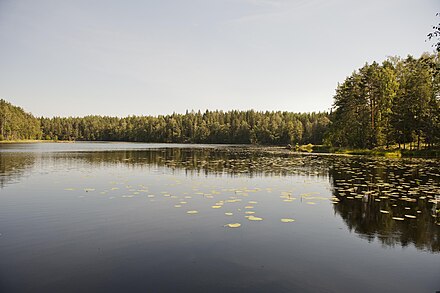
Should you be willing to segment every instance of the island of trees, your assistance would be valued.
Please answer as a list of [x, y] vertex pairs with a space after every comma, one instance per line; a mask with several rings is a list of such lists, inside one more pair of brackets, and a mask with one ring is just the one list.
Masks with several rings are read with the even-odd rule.
[[307, 144], [366, 149], [396, 146], [403, 149], [438, 148], [440, 140], [440, 54], [425, 54], [417, 58], [410, 56], [406, 58], [390, 57], [381, 63], [372, 62], [355, 71], [337, 86], [333, 107], [330, 112], [309, 113], [242, 111], [193, 111], [182, 114], [118, 117], [101, 116], [37, 118], [4, 100], [0, 100], [0, 140], [48, 140], [119, 141], [142, 142], [258, 144], [269, 145], [296, 145]]

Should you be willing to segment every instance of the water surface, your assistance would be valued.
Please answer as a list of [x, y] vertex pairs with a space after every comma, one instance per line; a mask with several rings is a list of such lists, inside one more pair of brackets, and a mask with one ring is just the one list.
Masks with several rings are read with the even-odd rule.
[[[0, 144], [0, 292], [123, 292], [128, 291], [157, 292], [434, 292], [440, 289], [440, 160], [395, 159], [318, 155], [305, 155], [240, 146], [97, 143], [51, 144]], [[226, 225], [239, 223], [240, 227], [231, 229]], [[282, 219], [293, 219], [285, 224]]]

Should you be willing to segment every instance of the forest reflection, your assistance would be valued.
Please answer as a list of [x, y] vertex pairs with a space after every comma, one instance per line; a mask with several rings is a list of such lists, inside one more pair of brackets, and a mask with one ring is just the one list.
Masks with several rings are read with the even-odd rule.
[[162, 168], [169, 172], [181, 175], [196, 176], [224, 176], [225, 178], [237, 176], [255, 177], [278, 176], [312, 176], [329, 182], [335, 213], [341, 217], [350, 231], [369, 241], [379, 241], [385, 246], [407, 246], [412, 243], [417, 249], [440, 252], [440, 234], [439, 199], [440, 189], [438, 160], [413, 159], [409, 160], [393, 160], [376, 158], [289, 154], [282, 152], [271, 152], [242, 148], [162, 148], [160, 149], [113, 151], [69, 152], [47, 153], [0, 153], [0, 185], [2, 189], [9, 185], [19, 181], [21, 177], [45, 168], [60, 170], [81, 167], [89, 168], [110, 167], [122, 167], [135, 168], [141, 171]]
[[407, 246], [412, 243], [417, 249], [440, 252], [439, 183], [438, 161], [415, 159], [406, 161], [378, 159], [374, 160], [339, 158], [329, 170], [329, 175], [332, 181], [333, 191], [337, 203], [334, 207], [335, 212], [341, 216], [348, 228], [369, 241], [378, 240], [385, 246]]
[[21, 178], [27, 174], [34, 166], [36, 158], [35, 154], [25, 154], [21, 153], [17, 154], [5, 154], [0, 152], [0, 190], [10, 183], [19, 182]]

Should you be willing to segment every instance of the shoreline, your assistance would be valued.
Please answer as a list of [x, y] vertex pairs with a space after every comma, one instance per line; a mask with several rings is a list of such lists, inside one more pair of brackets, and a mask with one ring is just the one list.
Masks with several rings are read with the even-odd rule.
[[296, 147], [290, 147], [274, 145], [242, 144], [223, 144], [201, 143], [181, 143], [153, 142], [155, 143], [147, 142], [117, 141], [86, 141], [46, 140], [5, 140], [0, 141], [0, 145], [7, 144], [22, 144], [45, 143], [125, 143], [129, 143], [138, 144], [142, 143], [155, 144], [171, 144], [206, 145], [222, 145], [235, 147], [238, 146], [253, 148], [272, 152], [274, 151], [287, 154], [295, 153], [310, 154], [346, 155], [349, 156], [367, 156], [393, 158], [440, 158], [440, 149], [427, 149], [415, 150], [393, 149], [386, 150], [384, 149], [356, 149], [342, 148], [319, 145], [303, 145]]
[[2, 140], [1, 142], [0, 140], [0, 145], [3, 144], [15, 144], [13, 143], [20, 144], [18, 143], [23, 144], [42, 143], [75, 143], [75, 141], [62, 141], [44, 140]]

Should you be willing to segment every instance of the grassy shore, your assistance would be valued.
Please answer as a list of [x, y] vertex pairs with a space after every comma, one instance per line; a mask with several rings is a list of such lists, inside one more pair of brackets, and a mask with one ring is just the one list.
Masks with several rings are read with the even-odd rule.
[[431, 149], [409, 150], [405, 150], [394, 147], [388, 149], [384, 148], [366, 149], [358, 149], [342, 148], [320, 145], [306, 145], [300, 146], [295, 150], [302, 152], [321, 153], [330, 153], [352, 155], [380, 156], [392, 158], [409, 157], [421, 157], [436, 158], [440, 158], [440, 149]]

